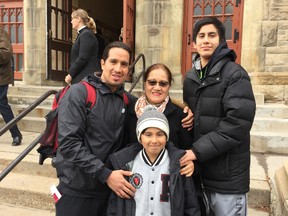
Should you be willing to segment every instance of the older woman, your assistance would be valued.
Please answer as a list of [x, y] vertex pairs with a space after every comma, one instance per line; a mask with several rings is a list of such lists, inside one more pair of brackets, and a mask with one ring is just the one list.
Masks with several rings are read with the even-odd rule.
[[78, 36], [72, 48], [71, 52], [71, 56], [70, 67], [68, 71], [68, 75], [65, 78], [65, 82], [69, 84], [74, 84], [82, 80], [86, 76], [91, 73], [98, 71], [100, 71], [100, 67], [98, 63], [98, 41], [95, 35], [96, 25], [93, 18], [89, 17], [86, 11], [82, 9], [78, 9], [73, 11], [71, 17], [72, 28], [78, 31]]
[[[177, 147], [183, 149], [191, 149], [192, 141], [191, 135], [190, 135], [188, 130], [182, 127], [181, 121], [188, 115], [183, 112], [184, 109], [172, 102], [169, 96], [169, 91], [171, 86], [172, 80], [172, 76], [171, 72], [167, 66], [160, 63], [156, 63], [147, 68], [145, 72], [143, 77], [144, 89], [144, 94], [136, 101], [134, 106], [129, 106], [128, 110], [126, 126], [125, 125], [124, 142], [129, 143], [137, 142], [137, 139], [135, 131], [137, 121], [143, 112], [144, 107], [147, 105], [155, 105], [159, 111], [163, 112], [168, 120], [170, 127], [170, 131], [169, 135], [170, 139], [175, 145]], [[181, 169], [181, 174], [186, 174], [191, 175], [193, 171], [194, 167], [188, 166]], [[185, 163], [180, 165], [186, 165]]]

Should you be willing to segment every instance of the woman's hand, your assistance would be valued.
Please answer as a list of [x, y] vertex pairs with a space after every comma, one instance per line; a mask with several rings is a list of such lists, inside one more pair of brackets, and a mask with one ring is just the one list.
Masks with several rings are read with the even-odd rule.
[[71, 84], [72, 80], [72, 78], [70, 74], [69, 74], [65, 77], [65, 81], [67, 84]]
[[186, 129], [191, 130], [193, 127], [194, 116], [191, 110], [188, 106], [185, 106], [183, 110], [184, 113], [188, 113], [186, 117], [183, 119], [182, 119], [181, 123], [182, 121], [182, 127], [184, 128], [188, 128]]

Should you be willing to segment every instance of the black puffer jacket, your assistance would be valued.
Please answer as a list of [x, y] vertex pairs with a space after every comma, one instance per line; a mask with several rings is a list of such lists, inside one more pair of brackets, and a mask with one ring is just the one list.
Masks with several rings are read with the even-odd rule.
[[[191, 177], [181, 176], [179, 172], [180, 170], [180, 164], [179, 160], [185, 153], [185, 151], [176, 148], [173, 143], [169, 142], [165, 145], [168, 152], [170, 160], [170, 181], [169, 192], [171, 208], [171, 215], [184, 216], [200, 216], [200, 211], [193, 181]], [[108, 206], [107, 215], [112, 216], [135, 216], [136, 206], [135, 200], [133, 198], [129, 199], [123, 199], [119, 197], [113, 192], [110, 197]], [[127, 164], [134, 159], [139, 152], [144, 148], [140, 143], [133, 143], [128, 147], [111, 155], [110, 158], [111, 163], [114, 169], [120, 169], [127, 170]]]
[[207, 77], [201, 82], [198, 77], [196, 68], [194, 67], [188, 72], [184, 82], [183, 96], [194, 114], [194, 127], [193, 131], [194, 141], [192, 149], [198, 160], [202, 165], [202, 170], [203, 180], [206, 187], [214, 192], [231, 194], [240, 193], [245, 193], [249, 191], [250, 144], [250, 132], [255, 114], [255, 101], [249, 76], [245, 70], [239, 65], [233, 62], [235, 55], [234, 51], [228, 49], [226, 42], [219, 45], [209, 63]]
[[[88, 77], [88, 82], [97, 89], [97, 97], [96, 102], [91, 111], [87, 110], [86, 105], [87, 92], [84, 85], [80, 83], [71, 86], [60, 102], [58, 115], [59, 147], [57, 153], [55, 164], [60, 183], [59, 188], [61, 192], [71, 195], [86, 197], [90, 197], [101, 196], [104, 200], [109, 191], [108, 187], [105, 183], [111, 172], [105, 165], [109, 154], [115, 151], [119, 150], [123, 135], [126, 106], [123, 100], [123, 86], [112, 93], [109, 87], [93, 74]], [[133, 101], [134, 97], [126, 92], [127, 96], [129, 97], [129, 101]]]

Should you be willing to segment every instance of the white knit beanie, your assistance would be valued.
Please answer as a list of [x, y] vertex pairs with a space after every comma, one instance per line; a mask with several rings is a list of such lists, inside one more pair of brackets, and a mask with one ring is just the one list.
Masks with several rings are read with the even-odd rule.
[[169, 139], [169, 124], [167, 119], [163, 113], [159, 111], [158, 111], [156, 107], [151, 105], [147, 105], [144, 109], [144, 113], [140, 116], [137, 122], [136, 133], [139, 143], [140, 141], [140, 136], [144, 130], [151, 127], [156, 128], [158, 128], [164, 132], [165, 132], [168, 141]]

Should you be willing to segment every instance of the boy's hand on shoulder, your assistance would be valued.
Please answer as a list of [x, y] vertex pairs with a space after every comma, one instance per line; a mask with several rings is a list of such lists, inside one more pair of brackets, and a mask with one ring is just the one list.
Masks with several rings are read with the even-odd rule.
[[108, 178], [106, 182], [111, 189], [120, 197], [124, 199], [129, 199], [135, 195], [136, 189], [123, 177], [126, 176], [132, 176], [133, 174], [132, 172], [121, 170], [114, 170], [116, 171], [112, 171], [111, 175]]

